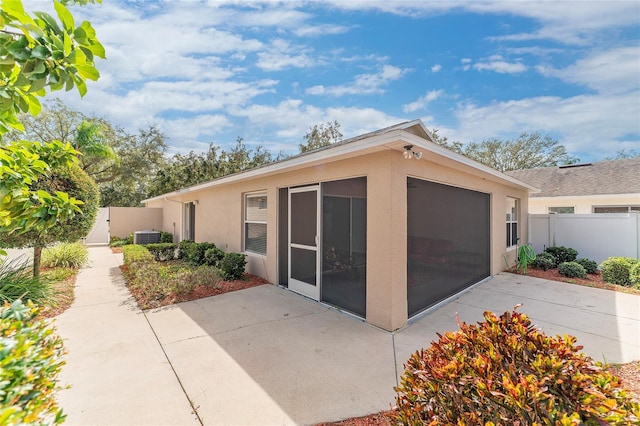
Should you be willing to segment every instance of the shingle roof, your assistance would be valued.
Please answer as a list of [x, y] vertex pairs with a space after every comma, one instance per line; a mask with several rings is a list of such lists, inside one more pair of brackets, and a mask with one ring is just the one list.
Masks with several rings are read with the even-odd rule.
[[519, 170], [506, 172], [510, 176], [536, 187], [540, 188], [541, 192], [530, 195], [534, 197], [572, 196], [640, 193], [640, 158], [596, 162], [584, 164]]

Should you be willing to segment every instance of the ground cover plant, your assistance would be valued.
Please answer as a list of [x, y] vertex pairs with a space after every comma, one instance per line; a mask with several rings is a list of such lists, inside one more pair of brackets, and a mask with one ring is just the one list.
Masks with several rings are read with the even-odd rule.
[[[177, 259], [157, 260], [165, 258], [155, 256], [143, 245], [126, 245], [121, 247], [124, 259], [123, 271], [127, 285], [141, 309], [155, 308], [179, 302], [187, 301], [264, 284], [267, 280], [244, 273], [245, 263], [244, 255], [236, 253], [224, 253], [212, 243], [196, 243], [189, 241], [183, 241], [178, 245]], [[163, 252], [165, 246], [158, 244], [158, 250]]]

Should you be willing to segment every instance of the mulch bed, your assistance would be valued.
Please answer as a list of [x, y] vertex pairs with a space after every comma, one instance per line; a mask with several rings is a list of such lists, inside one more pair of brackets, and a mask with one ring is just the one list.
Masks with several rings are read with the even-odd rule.
[[[599, 271], [595, 274], [588, 274], [587, 279], [575, 278], [569, 278], [560, 274], [557, 269], [550, 269], [546, 271], [533, 268], [529, 268], [526, 275], [549, 280], [569, 283], [598, 288], [633, 294], [640, 295], [640, 289], [616, 285], [604, 282]], [[510, 272], [518, 274], [522, 274], [522, 271], [511, 270]]]

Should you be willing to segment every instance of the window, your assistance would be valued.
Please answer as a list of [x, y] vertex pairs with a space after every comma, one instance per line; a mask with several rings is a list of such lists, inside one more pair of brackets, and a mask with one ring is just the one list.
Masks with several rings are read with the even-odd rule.
[[548, 209], [548, 213], [553, 214], [574, 214], [575, 212], [575, 207], [549, 207]]
[[640, 211], [640, 206], [593, 206], [593, 213], [627, 213], [636, 211]]
[[266, 255], [267, 237], [267, 197], [265, 192], [260, 194], [246, 194], [245, 199], [244, 226], [244, 250], [262, 255]]
[[509, 197], [507, 197], [506, 204], [506, 244], [508, 248], [513, 247], [517, 245], [518, 237], [518, 215], [519, 203], [517, 199]]

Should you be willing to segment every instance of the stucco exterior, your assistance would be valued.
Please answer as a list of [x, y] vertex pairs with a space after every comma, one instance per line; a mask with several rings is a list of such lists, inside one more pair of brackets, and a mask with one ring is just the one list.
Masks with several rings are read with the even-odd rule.
[[[278, 283], [278, 237], [278, 189], [358, 177], [367, 177], [367, 205], [366, 321], [387, 330], [395, 330], [405, 325], [408, 319], [407, 308], [407, 177], [413, 177], [490, 194], [490, 270], [492, 275], [502, 271], [506, 261], [514, 261], [515, 250], [506, 250], [505, 210], [507, 197], [517, 198], [520, 203], [520, 238], [526, 242], [528, 190], [532, 189], [514, 179], [456, 155], [405, 129], [381, 136], [374, 136], [370, 145], [364, 140], [355, 142], [356, 147], [339, 146], [308, 155], [299, 160], [272, 166], [147, 200], [147, 207], [163, 209], [163, 226], [165, 231], [176, 231], [178, 240], [182, 239], [182, 204], [190, 202], [196, 203], [195, 222], [195, 241], [210, 241], [226, 251], [243, 252], [243, 202], [245, 193], [265, 192], [267, 196], [267, 255], [263, 256], [247, 253], [247, 271], [263, 277], [272, 283]], [[409, 141], [424, 154], [421, 159], [403, 159], [404, 147]]]
[[529, 200], [529, 214], [548, 214], [550, 208], [569, 207], [574, 207], [574, 214], [590, 214], [595, 212], [594, 208], [598, 207], [635, 206], [637, 211], [640, 211], [640, 193], [633, 194], [615, 194], [597, 195], [575, 196], [541, 197], [531, 197]]
[[109, 232], [111, 236], [125, 238], [131, 233], [136, 231], [151, 230], [164, 230], [163, 216], [164, 208], [148, 208], [126, 207], [109, 207]]

